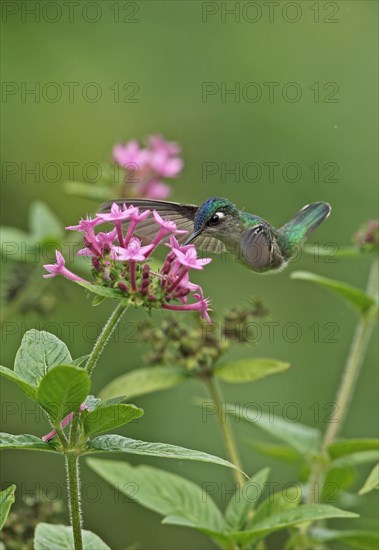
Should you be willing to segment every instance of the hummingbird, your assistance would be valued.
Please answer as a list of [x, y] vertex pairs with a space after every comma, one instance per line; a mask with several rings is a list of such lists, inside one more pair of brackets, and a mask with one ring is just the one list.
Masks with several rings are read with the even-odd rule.
[[[178, 241], [184, 245], [194, 243], [197, 249], [218, 254], [231, 253], [238, 262], [254, 272], [261, 273], [281, 271], [296, 254], [308, 235], [314, 231], [330, 214], [331, 206], [325, 202], [316, 202], [306, 205], [286, 223], [278, 229], [260, 216], [238, 209], [232, 202], [225, 198], [212, 197], [204, 201], [200, 206], [148, 199], [136, 199], [130, 200], [118, 199], [102, 204], [101, 211], [108, 211], [114, 202], [157, 211], [161, 217], [175, 222], [178, 228], [187, 231], [189, 235], [178, 235]], [[145, 242], [151, 242], [156, 232], [156, 225], [151, 214], [147, 219], [139, 223], [135, 234]]]

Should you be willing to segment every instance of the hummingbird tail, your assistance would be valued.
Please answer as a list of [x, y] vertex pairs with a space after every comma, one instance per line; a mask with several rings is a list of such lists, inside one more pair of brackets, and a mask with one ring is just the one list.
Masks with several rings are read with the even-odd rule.
[[297, 245], [318, 227], [329, 215], [331, 211], [331, 207], [328, 203], [322, 202], [316, 202], [305, 206], [287, 223], [279, 229], [281, 234], [290, 245]]

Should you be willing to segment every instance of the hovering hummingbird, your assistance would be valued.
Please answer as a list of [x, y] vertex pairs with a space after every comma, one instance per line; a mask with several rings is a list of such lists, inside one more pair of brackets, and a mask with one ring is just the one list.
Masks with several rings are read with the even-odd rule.
[[[199, 250], [216, 253], [231, 253], [242, 264], [255, 272], [261, 273], [278, 271], [284, 269], [290, 259], [294, 257], [299, 247], [308, 235], [316, 229], [330, 214], [331, 206], [324, 202], [316, 202], [305, 206], [288, 222], [278, 229], [259, 216], [240, 210], [226, 198], [211, 197], [199, 206], [147, 199], [136, 199], [130, 200], [118, 199], [102, 204], [101, 211], [108, 211], [114, 202], [158, 211], [162, 218], [173, 220], [179, 229], [188, 231], [189, 235], [178, 235], [179, 243], [186, 245], [193, 242]], [[139, 223], [136, 232], [137, 236], [150, 243], [157, 231], [154, 219], [151, 214], [147, 219]]]

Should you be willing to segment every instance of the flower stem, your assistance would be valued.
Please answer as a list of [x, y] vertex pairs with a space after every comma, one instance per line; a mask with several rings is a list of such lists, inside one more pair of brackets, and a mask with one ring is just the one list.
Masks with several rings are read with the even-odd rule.
[[79, 464], [78, 457], [73, 454], [66, 454], [65, 458], [67, 471], [69, 500], [70, 518], [73, 531], [74, 544], [75, 550], [83, 550], [83, 546], [81, 524], [80, 490], [79, 471]]
[[90, 377], [104, 348], [113, 331], [117, 325], [128, 306], [128, 303], [119, 302], [117, 306], [111, 315], [104, 327], [89, 357], [85, 369]]
[[223, 405], [224, 401], [220, 387], [216, 378], [212, 376], [210, 378], [206, 378], [205, 381], [210, 396], [216, 407], [217, 416], [221, 428], [224, 441], [230, 461], [240, 470], [233, 470], [233, 474], [236, 482], [240, 488], [244, 485], [245, 481], [244, 477], [241, 471], [242, 467], [233, 432], [230, 425], [228, 418], [226, 417]]
[[[334, 416], [333, 421], [329, 423], [325, 432], [321, 448], [321, 453], [325, 460], [321, 463], [315, 463], [310, 476], [310, 482], [311, 490], [307, 499], [307, 503], [317, 503], [317, 494], [321, 494], [322, 487], [328, 462], [327, 449], [335, 440], [342, 427], [344, 421], [348, 412], [348, 408], [355, 389], [361, 368], [363, 362], [376, 320], [376, 308], [372, 308], [361, 316], [356, 328], [349, 354], [347, 358], [343, 375], [336, 399], [336, 412]], [[378, 262], [376, 258], [371, 267], [366, 289], [366, 293], [377, 301], [378, 277]]]

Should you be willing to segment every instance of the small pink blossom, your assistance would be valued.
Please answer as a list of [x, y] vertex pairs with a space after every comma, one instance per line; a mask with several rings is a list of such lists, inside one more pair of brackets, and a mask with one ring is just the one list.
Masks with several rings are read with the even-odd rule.
[[197, 258], [197, 253], [194, 245], [188, 245], [189, 247], [187, 250], [183, 251], [180, 249], [173, 249], [173, 253], [174, 252], [180, 264], [189, 268], [200, 270], [202, 270], [204, 266], [208, 264], [212, 261], [211, 258]]
[[129, 260], [140, 262], [145, 261], [146, 255], [151, 249], [151, 245], [145, 246], [141, 246], [141, 242], [138, 238], [134, 237], [130, 241], [126, 248], [117, 246], [113, 246], [111, 250], [112, 256], [115, 259], [119, 261], [131, 261]]
[[96, 237], [95, 239], [94, 227], [102, 223], [102, 219], [98, 218], [91, 219], [88, 215], [86, 219], [81, 219], [78, 225], [74, 226], [67, 226], [66, 229], [69, 230], [73, 230], [77, 231], [84, 232], [86, 237], [88, 241], [93, 243], [95, 246]]
[[100, 212], [102, 213], [97, 214], [97, 218], [102, 221], [113, 222], [121, 222], [130, 219], [132, 215], [136, 210], [136, 208], [132, 206], [128, 207], [124, 204], [122, 209], [118, 203], [114, 202], [111, 207], [110, 211], [106, 213]]
[[169, 155], [173, 155], [173, 156], [177, 155], [181, 153], [181, 149], [180, 145], [176, 142], [171, 142], [167, 141], [160, 135], [151, 135], [148, 140], [148, 143], [151, 148], [156, 151], [161, 151]]
[[178, 157], [169, 157], [165, 152], [161, 151], [157, 151], [152, 153], [150, 159], [150, 164], [155, 172], [162, 177], [167, 177], [171, 178], [177, 176], [183, 167], [183, 161]]
[[49, 274], [44, 274], [43, 277], [46, 278], [54, 277], [58, 275], [62, 275], [67, 278], [75, 282], [86, 282], [85, 280], [73, 273], [65, 267], [65, 260], [62, 254], [56, 249], [56, 264], [46, 264], [43, 266]]
[[138, 186], [138, 195], [143, 198], [145, 197], [158, 200], [162, 200], [167, 198], [171, 195], [171, 190], [170, 186], [158, 180], [154, 179], [146, 182], [142, 183]]
[[166, 234], [169, 233], [183, 234], [188, 232], [189, 231], [177, 229], [176, 223], [172, 221], [167, 219], [165, 220], [160, 216], [158, 212], [154, 210], [153, 212], [154, 218], [156, 222], [161, 228], [162, 229], [164, 229]]
[[134, 165], [136, 170], [140, 170], [145, 167], [145, 166], [149, 160], [150, 155], [149, 151], [140, 147], [139, 143], [135, 140], [132, 140], [124, 145], [120, 144], [116, 145], [113, 150], [113, 157], [118, 164], [123, 167], [127, 169]]
[[[146, 219], [150, 214], [150, 210], [146, 210], [141, 213], [139, 212], [139, 208], [137, 207], [131, 212], [130, 217], [130, 221], [126, 236], [125, 235], [124, 244], [123, 242], [124, 246], [128, 245], [131, 238], [138, 223]], [[128, 209], [127, 208], [125, 204], [123, 205], [124, 209]]]

